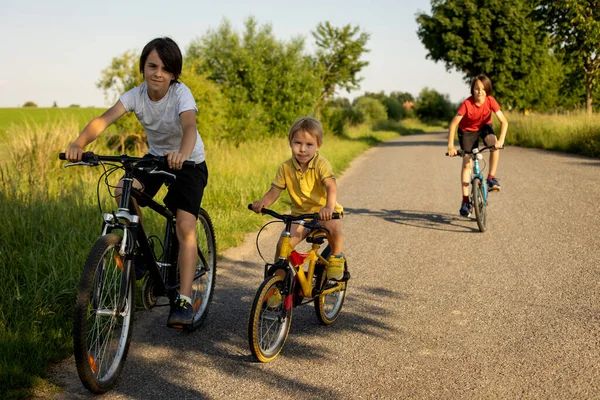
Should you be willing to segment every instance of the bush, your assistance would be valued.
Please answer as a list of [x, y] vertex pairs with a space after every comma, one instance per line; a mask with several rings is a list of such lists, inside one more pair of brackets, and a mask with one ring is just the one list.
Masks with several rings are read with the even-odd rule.
[[387, 112], [387, 116], [389, 120], [398, 121], [406, 117], [406, 110], [398, 100], [392, 97], [385, 97], [382, 102], [385, 107]]
[[32, 101], [28, 101], [23, 104], [24, 109], [25, 108], [27, 107], [31, 107], [33, 108], [38, 107], [36, 103]]
[[414, 108], [417, 116], [424, 121], [446, 121], [451, 120], [455, 113], [456, 108], [450, 101], [447, 95], [443, 95], [432, 89], [424, 88], [421, 92]]
[[387, 120], [387, 114], [385, 106], [378, 100], [368, 97], [362, 97], [357, 100], [356, 109], [364, 115], [367, 122], [374, 124], [382, 120]]

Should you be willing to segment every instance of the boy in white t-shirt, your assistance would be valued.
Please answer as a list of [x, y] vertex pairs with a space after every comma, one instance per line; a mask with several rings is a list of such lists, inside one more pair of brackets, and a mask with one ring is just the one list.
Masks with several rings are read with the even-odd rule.
[[[169, 167], [174, 170], [177, 179], [169, 186], [168, 193], [164, 200], [168, 208], [177, 215], [176, 231], [180, 247], [179, 257], [180, 275], [180, 295], [172, 307], [167, 323], [170, 327], [191, 324], [193, 315], [190, 297], [197, 253], [196, 234], [196, 221], [208, 175], [205, 161], [204, 146], [196, 126], [196, 117], [197, 109], [190, 89], [178, 80], [182, 70], [182, 54], [176, 43], [171, 38], [156, 38], [145, 46], [140, 57], [140, 71], [143, 75], [145, 82], [123, 94], [115, 104], [100, 116], [91, 120], [77, 138], [65, 152], [67, 160], [80, 162], [85, 146], [93, 141], [108, 127], [127, 112], [133, 111], [145, 130], [149, 147], [148, 153], [155, 156], [167, 156]], [[159, 175], [150, 175], [146, 173], [138, 173], [133, 185], [153, 197], [164, 183], [164, 179]], [[190, 160], [196, 162], [196, 167], [182, 169], [183, 161]], [[115, 195], [119, 196], [121, 191], [121, 181], [115, 190]]]

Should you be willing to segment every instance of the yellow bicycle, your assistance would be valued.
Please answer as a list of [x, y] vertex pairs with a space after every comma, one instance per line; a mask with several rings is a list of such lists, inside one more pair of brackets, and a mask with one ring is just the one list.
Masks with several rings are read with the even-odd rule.
[[[292, 319], [292, 308], [313, 302], [318, 320], [325, 325], [330, 325], [336, 321], [341, 311], [346, 295], [348, 280], [350, 276], [346, 263], [344, 267], [344, 277], [340, 280], [328, 280], [326, 272], [330, 250], [328, 244], [321, 254], [319, 250], [326, 240], [327, 229], [319, 223], [318, 214], [288, 215], [279, 214], [263, 207], [262, 213], [270, 215], [285, 224], [278, 259], [275, 263], [265, 263], [264, 280], [257, 291], [251, 307], [248, 323], [248, 335], [250, 348], [254, 357], [259, 361], [266, 362], [273, 360], [281, 351], [288, 335]], [[291, 227], [293, 223], [302, 225], [308, 233], [305, 241], [312, 245], [308, 253], [299, 253], [290, 246]], [[257, 247], [260, 234], [262, 230], [257, 234]], [[339, 218], [339, 214], [334, 212], [334, 218]]]

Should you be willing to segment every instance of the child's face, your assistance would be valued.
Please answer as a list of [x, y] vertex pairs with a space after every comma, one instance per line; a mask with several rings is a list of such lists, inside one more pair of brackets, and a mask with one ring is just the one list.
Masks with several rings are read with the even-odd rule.
[[165, 70], [164, 65], [156, 50], [152, 50], [147, 57], [144, 67], [144, 77], [149, 89], [154, 92], [166, 93], [169, 87], [171, 82], [174, 78], [173, 74]]
[[306, 167], [320, 147], [316, 138], [310, 134], [304, 131], [299, 131], [294, 134], [290, 143], [293, 155], [301, 166]]
[[473, 90], [473, 96], [474, 96], [476, 100], [481, 100], [485, 99], [486, 95], [486, 92], [484, 86], [481, 82], [482, 81], [477, 80], [475, 83]]

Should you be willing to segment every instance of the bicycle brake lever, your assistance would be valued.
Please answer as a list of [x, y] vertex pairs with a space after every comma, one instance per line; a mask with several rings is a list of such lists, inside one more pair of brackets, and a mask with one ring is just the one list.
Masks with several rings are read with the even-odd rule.
[[167, 172], [163, 170], [159, 170], [158, 168], [155, 168], [151, 171], [149, 171], [149, 174], [161, 174], [169, 177], [173, 179], [174, 180], [176, 180], [176, 176], [174, 174]]
[[64, 165], [63, 168], [66, 168], [74, 166], [95, 166], [95, 164], [87, 162], [79, 161], [80, 162], [73, 163], [69, 163]]

